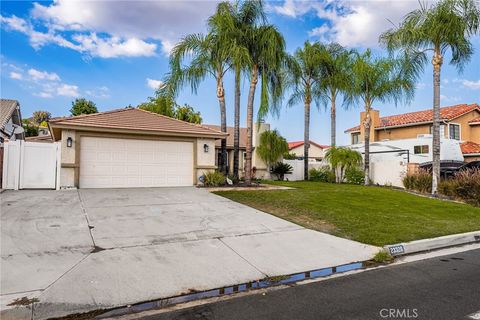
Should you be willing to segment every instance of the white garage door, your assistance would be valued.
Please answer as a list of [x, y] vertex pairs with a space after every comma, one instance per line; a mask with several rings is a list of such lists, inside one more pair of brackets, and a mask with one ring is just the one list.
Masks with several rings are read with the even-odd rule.
[[82, 137], [80, 151], [80, 188], [108, 188], [141, 187], [188, 186], [193, 185], [193, 143], [187, 142], [161, 141], [147, 140]]

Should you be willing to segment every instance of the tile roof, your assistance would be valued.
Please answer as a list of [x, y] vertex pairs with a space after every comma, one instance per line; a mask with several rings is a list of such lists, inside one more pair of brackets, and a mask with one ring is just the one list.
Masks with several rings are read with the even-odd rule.
[[180, 134], [186, 136], [202, 136], [221, 137], [225, 134], [201, 125], [193, 124], [137, 108], [126, 108], [124, 109], [118, 109], [110, 111], [77, 116], [53, 119], [49, 121], [49, 125], [53, 128], [58, 127], [70, 126], [95, 129], [95, 128], [119, 130], [124, 130], [141, 131], [154, 133], [173, 134]]
[[461, 150], [463, 154], [480, 154], [480, 144], [470, 141], [466, 141], [459, 146], [461, 146]]
[[[304, 141], [295, 141], [293, 142], [288, 142], [288, 145], [290, 150], [300, 146], [304, 145]], [[329, 148], [329, 146], [328, 145], [324, 145], [318, 144], [313, 141], [309, 140], [311, 141], [309, 141], [311, 145], [314, 145], [322, 149]]]
[[469, 121], [470, 124], [480, 124], [480, 117], [476, 117], [478, 118], [475, 118]]
[[53, 139], [51, 135], [50, 134], [48, 135], [37, 136], [25, 137], [25, 141], [32, 142], [40, 142], [53, 143]]
[[[247, 128], [240, 128], [239, 143], [239, 147], [243, 149], [247, 148], [246, 147], [247, 137]], [[227, 148], [233, 148], [234, 144], [234, 127], [229, 127], [228, 125], [227, 129], [227, 133], [229, 134], [226, 140], [227, 140]], [[217, 125], [211, 125], [205, 124], [204, 126], [217, 131], [221, 131], [221, 127]], [[221, 145], [221, 140], [217, 140], [216, 143], [216, 147], [220, 147]]]
[[[431, 109], [426, 110], [395, 115], [383, 117], [380, 118], [380, 124], [375, 127], [376, 129], [381, 128], [396, 126], [409, 125], [419, 123], [432, 122], [433, 116], [432, 117], [433, 111]], [[442, 120], [452, 120], [473, 110], [477, 110], [480, 111], [480, 106], [475, 103], [473, 104], [462, 104], [451, 106], [446, 107], [442, 107], [440, 110]], [[360, 130], [360, 126], [357, 126], [346, 130], [345, 132], [354, 132]]]
[[5, 125], [11, 117], [16, 108], [19, 104], [17, 100], [5, 99], [0, 99], [0, 129], [3, 129]]

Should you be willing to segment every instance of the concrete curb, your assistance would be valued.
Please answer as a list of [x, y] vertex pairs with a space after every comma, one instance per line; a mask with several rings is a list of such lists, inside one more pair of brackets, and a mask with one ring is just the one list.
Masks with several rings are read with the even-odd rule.
[[419, 240], [410, 242], [388, 245], [384, 246], [384, 249], [393, 256], [397, 256], [420, 252], [434, 250], [449, 247], [467, 244], [472, 243], [480, 242], [480, 231], [475, 231], [471, 232], [444, 236], [435, 238]]

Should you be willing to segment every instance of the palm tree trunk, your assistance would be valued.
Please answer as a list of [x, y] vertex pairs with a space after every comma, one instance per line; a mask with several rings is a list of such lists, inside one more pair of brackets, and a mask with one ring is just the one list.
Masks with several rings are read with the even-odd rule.
[[365, 133], [364, 142], [364, 161], [365, 185], [369, 185], [370, 175], [370, 152], [369, 148], [370, 138], [370, 129], [371, 123], [370, 112], [370, 108], [366, 106], [366, 113], [365, 118], [363, 122], [364, 128], [364, 135]]
[[[219, 101], [221, 121], [221, 131], [227, 133], [226, 118], [226, 106], [224, 93], [223, 80], [220, 71], [217, 80], [217, 97]], [[226, 170], [227, 164], [226, 138], [221, 138], [221, 154], [219, 166], [222, 173], [227, 174]]]
[[432, 60], [433, 68], [434, 93], [433, 108], [433, 125], [432, 158], [432, 194], [437, 194], [437, 189], [438, 183], [440, 180], [440, 76], [441, 66], [443, 62], [443, 58], [439, 50], [435, 50], [435, 53]]
[[331, 101], [331, 145], [332, 147], [336, 145], [336, 98], [334, 94], [332, 92]]
[[308, 180], [308, 172], [309, 146], [310, 146], [309, 142], [309, 138], [310, 116], [310, 98], [306, 96], [305, 102], [304, 129], [304, 180]]
[[235, 70], [235, 85], [234, 118], [234, 150], [233, 169], [233, 173], [234, 177], [238, 179], [239, 175], [238, 170], [239, 172], [239, 146], [240, 124], [240, 68], [237, 67]]
[[247, 185], [251, 184], [252, 176], [252, 144], [253, 122], [253, 107], [256, 87], [258, 80], [258, 66], [253, 66], [251, 75], [251, 79], [248, 99], [247, 104], [247, 137], [246, 148], [245, 171], [245, 182]]

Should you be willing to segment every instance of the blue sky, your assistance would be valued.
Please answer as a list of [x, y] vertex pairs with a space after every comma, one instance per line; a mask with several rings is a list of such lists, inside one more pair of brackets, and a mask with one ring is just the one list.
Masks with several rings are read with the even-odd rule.
[[[168, 71], [168, 53], [178, 40], [186, 34], [205, 31], [205, 21], [214, 11], [217, 2], [209, 1], [58, 1], [52, 2], [1, 1], [1, 97], [20, 100], [23, 117], [29, 117], [34, 110], [47, 110], [56, 116], [68, 115], [72, 100], [79, 96], [93, 100], [101, 111], [139, 104], [153, 94], [154, 88]], [[305, 1], [287, 0], [267, 3], [269, 21], [277, 26], [285, 37], [288, 51], [292, 52], [306, 40], [336, 41], [348, 47], [360, 49], [372, 48], [377, 55], [386, 54], [378, 45], [378, 35], [391, 26], [389, 20], [396, 23], [407, 13], [419, 6], [416, 0], [392, 1]], [[475, 53], [462, 75], [445, 62], [442, 72], [442, 105], [480, 102], [480, 37], [473, 38]], [[215, 94], [215, 82], [206, 79], [195, 95], [186, 87], [177, 98], [178, 103], [188, 103], [201, 112], [204, 123], [215, 124], [219, 122], [219, 109]], [[383, 115], [394, 114], [430, 108], [432, 104], [432, 70], [428, 65], [418, 85], [415, 100], [409, 105], [374, 105]], [[303, 140], [303, 105], [290, 108], [283, 108], [279, 118], [268, 117], [267, 121], [290, 141]], [[314, 108], [311, 119], [311, 136], [314, 141], [325, 144], [329, 142], [329, 113], [322, 108], [318, 110]], [[337, 136], [340, 144], [349, 143], [344, 130], [357, 124], [361, 107], [338, 111]], [[233, 79], [230, 74], [225, 80], [228, 123], [233, 123]], [[245, 107], [248, 84], [245, 80], [242, 84], [242, 125], [245, 124]]]

